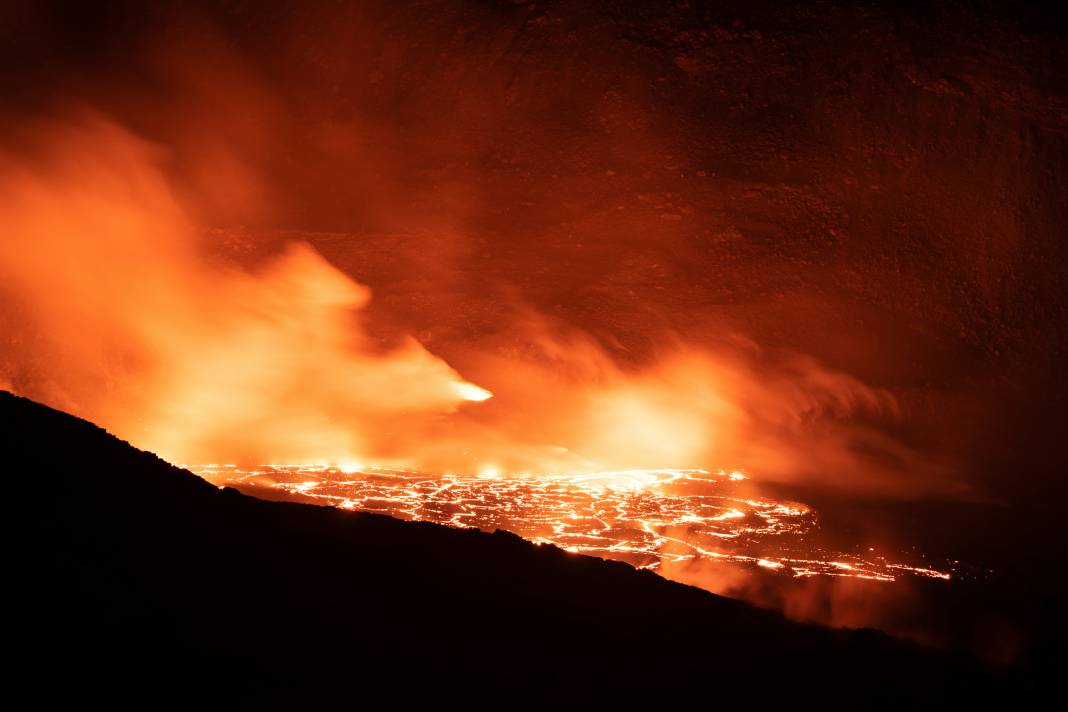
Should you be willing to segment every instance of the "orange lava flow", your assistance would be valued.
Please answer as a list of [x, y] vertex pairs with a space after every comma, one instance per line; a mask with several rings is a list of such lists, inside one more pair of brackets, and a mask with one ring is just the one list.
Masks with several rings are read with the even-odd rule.
[[689, 469], [648, 469], [575, 475], [524, 475], [505, 477], [488, 470], [478, 476], [430, 475], [406, 470], [342, 465], [266, 465], [246, 470], [230, 465], [210, 464], [189, 468], [217, 486], [278, 489], [291, 497], [346, 509], [381, 513], [404, 519], [430, 521], [450, 526], [511, 531], [533, 542], [551, 544], [571, 552], [624, 561], [640, 568], [656, 570], [669, 563], [696, 559], [729, 562], [791, 577], [830, 576], [892, 582], [903, 574], [949, 580], [951, 573], [894, 561], [868, 551], [866, 555], [821, 549], [806, 541], [819, 524], [815, 513], [805, 505], [752, 497], [740, 491], [743, 473]]

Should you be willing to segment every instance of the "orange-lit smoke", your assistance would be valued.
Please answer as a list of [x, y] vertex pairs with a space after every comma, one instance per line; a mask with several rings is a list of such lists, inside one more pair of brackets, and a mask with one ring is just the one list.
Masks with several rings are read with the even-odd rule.
[[900, 578], [891, 586], [854, 577], [818, 576], [792, 577], [762, 576], [729, 563], [696, 559], [666, 562], [660, 572], [667, 578], [780, 611], [794, 620], [847, 628], [876, 627], [897, 636], [910, 638], [929, 645], [945, 645], [951, 637], [945, 622], [932, 615], [915, 583]]
[[715, 352], [667, 337], [651, 362], [624, 367], [589, 335], [523, 310], [513, 317], [508, 348], [479, 344], [464, 355], [465, 373], [496, 394], [494, 399], [478, 408], [466, 409], [440, 427], [437, 439], [424, 445], [439, 466], [464, 471], [477, 469], [456, 457], [473, 453], [483, 465], [505, 473], [600, 471], [669, 467], [744, 468], [763, 480], [799, 481], [886, 493], [907, 489], [912, 495], [944, 490], [949, 484], [948, 470], [886, 434], [884, 426], [900, 416], [898, 402], [887, 392], [867, 386], [853, 377], [826, 369], [809, 358], [795, 354], [767, 354], [750, 342], [724, 344]]
[[202, 252], [193, 229], [173, 199], [152, 147], [102, 118], [87, 116], [76, 122], [40, 126], [28, 132], [21, 152], [0, 157], [0, 265], [5, 321], [11, 335], [3, 360], [4, 377], [28, 394], [99, 421], [136, 444], [181, 462], [219, 458], [304, 461], [328, 457], [338, 461], [388, 453], [389, 430], [488, 396], [411, 339], [385, 347], [373, 342], [360, 327], [359, 313], [371, 297], [368, 290], [337, 271], [308, 246], [295, 243], [253, 272], [209, 261]]
[[362, 462], [466, 473], [568, 472], [671, 467], [745, 468], [764, 479], [799, 479], [888, 492], [906, 484], [911, 495], [946, 485], [942, 472], [874, 425], [898, 414], [893, 397], [798, 355], [770, 355], [744, 342], [713, 352], [666, 337], [655, 358], [638, 365], [622, 366], [589, 335], [534, 313], [520, 303], [494, 338], [453, 347], [470, 382], [409, 336], [380, 344], [360, 323], [371, 292], [330, 265], [308, 245], [294, 243], [255, 267], [237, 266], [209, 256], [201, 236], [173, 196], [158, 150], [101, 117], [86, 116], [29, 130], [21, 150], [4, 156], [0, 168], [0, 271], [9, 339], [0, 375], [25, 394], [96, 420], [136, 444], [175, 461]]

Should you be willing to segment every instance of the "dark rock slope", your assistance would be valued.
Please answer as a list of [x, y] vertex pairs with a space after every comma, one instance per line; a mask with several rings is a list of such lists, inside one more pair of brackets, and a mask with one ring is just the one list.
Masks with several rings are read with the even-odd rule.
[[531, 544], [505, 532], [490, 534], [299, 504], [260, 501], [213, 485], [130, 446], [85, 421], [0, 391], [0, 411], [9, 491], [8, 508], [26, 516], [28, 536], [9, 539], [17, 563], [7, 587], [18, 595], [9, 612], [10, 649], [17, 651], [17, 680], [43, 699], [133, 698], [146, 704], [191, 700], [298, 705], [335, 701], [352, 707], [381, 694], [398, 702], [425, 700], [483, 705], [523, 702], [697, 699], [799, 697], [857, 705], [876, 698], [940, 695], [953, 699], [1003, 690], [1012, 679], [963, 660], [905, 644], [873, 631], [841, 631], [794, 624], [770, 613], [614, 563]]

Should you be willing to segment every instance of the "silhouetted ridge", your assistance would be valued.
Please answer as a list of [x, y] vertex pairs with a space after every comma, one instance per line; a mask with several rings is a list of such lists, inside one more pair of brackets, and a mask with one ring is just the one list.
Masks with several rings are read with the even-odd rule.
[[7, 478], [20, 484], [8, 507], [26, 509], [40, 537], [25, 548], [33, 565], [15, 575], [22, 600], [15, 646], [25, 648], [22, 664], [38, 695], [79, 699], [133, 697], [148, 702], [188, 697], [200, 700], [301, 704], [334, 701], [355, 705], [372, 692], [403, 703], [423, 698], [493, 704], [531, 701], [721, 699], [723, 695], [765, 697], [815, 694], [825, 702], [860, 703], [852, 694], [888, 698], [934, 693], [952, 699], [993, 691], [995, 681], [972, 662], [896, 641], [873, 631], [837, 631], [795, 624], [779, 616], [614, 562], [569, 554], [553, 547], [534, 545], [506, 532], [491, 534], [300, 504], [262, 501], [221, 489], [113, 437], [90, 423], [0, 391], [5, 452], [15, 455]]

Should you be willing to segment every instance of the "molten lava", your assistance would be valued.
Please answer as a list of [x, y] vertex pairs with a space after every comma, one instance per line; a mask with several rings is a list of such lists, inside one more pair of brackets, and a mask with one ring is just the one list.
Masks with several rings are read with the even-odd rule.
[[232, 465], [204, 465], [190, 469], [219, 486], [278, 489], [294, 499], [459, 527], [511, 531], [537, 543], [550, 543], [572, 552], [625, 561], [643, 569], [662, 570], [669, 564], [699, 559], [757, 567], [796, 577], [821, 575], [892, 582], [903, 574], [949, 580], [949, 573], [877, 555], [869, 551], [844, 552], [825, 550], [806, 541], [818, 526], [817, 515], [805, 505], [755, 497], [739, 489], [746, 476], [736, 472], [676, 469], [603, 472], [580, 475], [522, 475], [505, 478], [486, 470], [478, 477], [454, 475], [433, 476], [409, 471], [380, 468], [349, 469], [345, 465], [265, 466], [245, 470]]
[[[744, 339], [725, 339], [716, 350], [667, 335], [652, 357], [627, 364], [591, 334], [539, 312], [517, 299], [488, 335], [454, 322], [455, 339], [442, 343], [450, 362], [401, 329], [383, 336], [371, 328], [371, 292], [321, 255], [334, 237], [313, 234], [285, 240], [257, 258], [235, 262], [213, 250], [171, 193], [167, 178], [144, 141], [97, 115], [29, 130], [23, 150], [0, 157], [1, 291], [13, 308], [2, 315], [18, 348], [5, 353], [0, 376], [14, 389], [100, 422], [135, 444], [177, 462], [332, 462], [334, 466], [200, 467], [193, 469], [217, 484], [269, 487], [300, 499], [452, 525], [511, 531], [530, 539], [679, 576], [679, 564], [721, 562], [795, 577], [824, 576], [891, 581], [903, 573], [943, 579], [949, 574], [904, 561], [857, 552], [824, 550], [810, 541], [817, 515], [802, 505], [754, 496], [739, 471], [714, 473], [694, 467], [715, 461], [746, 467], [770, 480], [847, 478], [850, 489], [899, 489], [906, 480], [913, 495], [948, 482], [935, 465], [882, 431], [876, 423], [900, 414], [895, 397], [797, 353], [767, 353]], [[245, 244], [230, 231], [210, 235]], [[429, 475], [425, 472], [469, 472], [476, 476]]]

